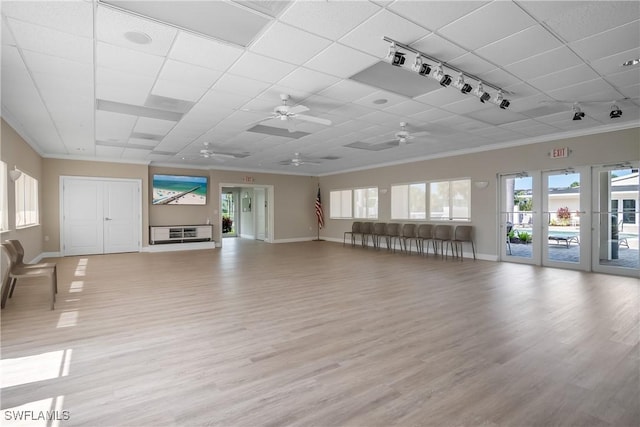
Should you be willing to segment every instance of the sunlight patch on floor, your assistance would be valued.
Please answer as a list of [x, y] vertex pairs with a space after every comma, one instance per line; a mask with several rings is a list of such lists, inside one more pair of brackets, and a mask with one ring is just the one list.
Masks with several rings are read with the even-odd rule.
[[0, 364], [0, 370], [2, 373], [2, 388], [6, 388], [26, 384], [52, 379], [68, 375], [72, 352], [72, 349], [66, 349], [57, 351], [42, 353], [37, 355], [14, 358], [1, 359]]
[[72, 311], [65, 311], [60, 314], [58, 322], [56, 327], [59, 328], [75, 326], [77, 325], [78, 313], [77, 309]]

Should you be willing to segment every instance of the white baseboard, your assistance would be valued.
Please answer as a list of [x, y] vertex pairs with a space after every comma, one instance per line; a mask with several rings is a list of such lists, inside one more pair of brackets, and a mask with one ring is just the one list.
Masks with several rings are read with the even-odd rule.
[[301, 242], [312, 241], [318, 238], [315, 236], [313, 237], [292, 238], [288, 239], [276, 239], [271, 242], [272, 243], [290, 243]]
[[240, 234], [240, 238], [249, 239], [255, 240], [255, 235], [245, 234]]
[[42, 261], [43, 259], [48, 258], [55, 258], [60, 257], [62, 256], [60, 252], [43, 252], [31, 261], [28, 263], [38, 263]]
[[[476, 253], [476, 259], [481, 260], [492, 261], [496, 262], [500, 259], [497, 255]], [[338, 243], [343, 244], [343, 239], [336, 238], [324, 237], [323, 240]], [[463, 257], [466, 258], [473, 259], [473, 253], [469, 252], [463, 251]], [[417, 254], [415, 247], [412, 247], [411, 252], [413, 254]], [[371, 241], [368, 242], [368, 247], [374, 247]], [[346, 246], [351, 244], [349, 240], [346, 240]], [[357, 242], [355, 246], [360, 247], [360, 242]], [[383, 246], [383, 250], [387, 248]], [[432, 250], [429, 254], [432, 255]]]
[[192, 250], [211, 249], [216, 248], [216, 244], [215, 240], [210, 242], [198, 242], [182, 243], [160, 244], [146, 246], [142, 247], [141, 252], [149, 252], [151, 253], [162, 252], [179, 251]]

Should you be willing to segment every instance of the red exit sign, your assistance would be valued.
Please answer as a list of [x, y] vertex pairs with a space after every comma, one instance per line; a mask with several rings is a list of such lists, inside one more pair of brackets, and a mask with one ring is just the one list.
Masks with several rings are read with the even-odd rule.
[[555, 148], [551, 150], [550, 157], [553, 158], [565, 158], [569, 156], [570, 150], [566, 147], [562, 147], [560, 148]]

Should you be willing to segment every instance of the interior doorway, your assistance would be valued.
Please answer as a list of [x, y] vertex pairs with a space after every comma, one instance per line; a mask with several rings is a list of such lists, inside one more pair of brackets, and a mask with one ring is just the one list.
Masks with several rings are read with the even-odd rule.
[[239, 217], [237, 205], [238, 195], [237, 189], [231, 188], [223, 188], [221, 194], [221, 212], [222, 216], [221, 223], [221, 233], [222, 238], [234, 237], [238, 236], [239, 223], [238, 218]]
[[269, 201], [273, 200], [273, 186], [256, 186], [248, 184], [220, 184], [221, 205], [220, 212], [220, 219], [221, 235], [220, 244], [224, 247], [224, 241], [229, 237], [258, 240], [268, 242], [273, 242], [273, 204]]

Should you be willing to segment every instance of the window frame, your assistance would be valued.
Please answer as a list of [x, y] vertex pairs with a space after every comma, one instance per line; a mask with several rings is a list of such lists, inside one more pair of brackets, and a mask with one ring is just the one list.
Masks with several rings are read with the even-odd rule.
[[9, 181], [8, 176], [8, 169], [7, 165], [4, 161], [0, 161], [0, 191], [2, 192], [0, 195], [0, 232], [4, 232], [9, 230], [8, 219], [8, 185]]
[[[353, 219], [353, 189], [341, 189], [339, 190], [330, 190], [329, 205], [329, 219]], [[350, 200], [348, 208], [348, 215], [344, 215], [347, 213], [342, 204], [346, 199], [345, 195], [348, 193], [349, 195], [348, 199]], [[336, 216], [336, 201], [339, 200], [341, 205], [337, 209], [339, 211]], [[340, 197], [334, 197], [337, 193]]]
[[[463, 177], [461, 178], [455, 178], [444, 180], [434, 180], [428, 182], [428, 215], [427, 219], [431, 221], [442, 221], [465, 222], [471, 222], [471, 199], [472, 195], [471, 178], [467, 177]], [[448, 216], [434, 217], [432, 209], [433, 204], [432, 201], [432, 185], [446, 183], [448, 184], [448, 196], [447, 198]], [[453, 215], [455, 209], [453, 183], [459, 181], [466, 182], [467, 198], [466, 203], [467, 217], [457, 217]]]
[[[390, 202], [391, 206], [390, 215], [391, 220], [416, 221], [424, 221], [427, 219], [428, 205], [427, 201], [428, 199], [428, 189], [427, 182], [410, 182], [412, 183], [392, 184], [390, 187], [391, 196], [390, 197]], [[411, 200], [411, 188], [414, 186], [424, 186], [424, 208], [422, 217], [416, 216], [412, 217], [412, 215], [420, 214], [420, 212], [416, 210], [412, 211]], [[406, 216], [395, 216], [394, 201], [394, 187], [397, 188], [406, 187]]]
[[[15, 196], [15, 228], [18, 229], [26, 228], [40, 225], [39, 220], [39, 180], [21, 170], [21, 176], [14, 182]], [[29, 211], [29, 214], [24, 213]]]
[[[379, 215], [379, 190], [377, 186], [372, 187], [366, 187], [354, 188], [352, 191], [352, 215], [353, 219], [362, 219], [377, 220]], [[363, 191], [367, 193], [372, 190], [375, 190], [375, 215], [371, 215], [367, 212], [366, 216], [359, 216], [356, 201], [356, 192]], [[369, 210], [368, 202], [373, 199], [367, 194], [365, 194], [365, 205], [367, 205], [363, 208], [367, 211]]]

